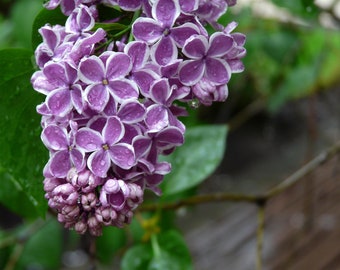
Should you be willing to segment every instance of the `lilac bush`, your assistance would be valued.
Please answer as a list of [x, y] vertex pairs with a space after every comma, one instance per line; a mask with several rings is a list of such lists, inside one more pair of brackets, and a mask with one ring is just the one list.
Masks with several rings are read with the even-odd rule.
[[[51, 155], [44, 169], [44, 187], [49, 206], [56, 211], [59, 220], [67, 228], [72, 228], [81, 234], [87, 231], [96, 236], [101, 234], [103, 225], [121, 227], [131, 222], [134, 210], [142, 203], [145, 189], [161, 194], [159, 186], [165, 175], [171, 171], [171, 164], [159, 160], [159, 155], [168, 155], [184, 143], [185, 126], [178, 118], [187, 114], [184, 104], [196, 101], [208, 106], [215, 101], [224, 101], [228, 95], [228, 83], [233, 73], [240, 72], [244, 69], [241, 59], [245, 54], [243, 34], [232, 32], [237, 25], [234, 21], [224, 27], [216, 21], [237, 1], [217, 0], [212, 1], [198, 0], [137, 0], [133, 1], [119, 0], [51, 0], [44, 5], [48, 9], [60, 8], [67, 17], [65, 25], [45, 25], [39, 31], [44, 41], [36, 48], [35, 57], [39, 70], [34, 73], [31, 80], [35, 90], [46, 96], [44, 102], [37, 106], [38, 113], [42, 115], [42, 140]], [[101, 21], [97, 9], [98, 5], [104, 5], [107, 9], [119, 7], [122, 14], [136, 14], [124, 31], [117, 33], [96, 26], [120, 22], [121, 17]], [[209, 35], [205, 28], [208, 23], [216, 29], [215, 34]]]

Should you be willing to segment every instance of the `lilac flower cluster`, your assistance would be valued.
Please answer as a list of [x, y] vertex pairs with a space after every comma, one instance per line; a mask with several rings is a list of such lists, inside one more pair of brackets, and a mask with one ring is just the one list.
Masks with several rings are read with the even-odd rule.
[[[46, 96], [45, 101], [36, 108], [42, 116], [42, 141], [49, 150], [50, 158], [44, 169], [44, 187], [49, 206], [57, 212], [58, 220], [68, 228], [73, 228], [79, 233], [89, 232], [93, 235], [101, 235], [102, 227], [110, 225], [120, 227], [130, 223], [134, 211], [142, 202], [145, 188], [161, 194], [159, 185], [172, 168], [168, 162], [159, 162], [159, 155], [168, 155], [184, 142], [185, 126], [177, 117], [187, 115], [185, 108], [178, 106], [179, 102], [188, 103], [198, 101], [206, 106], [215, 101], [224, 101], [228, 94], [227, 84], [232, 74], [243, 70], [241, 59], [245, 54], [245, 35], [232, 32], [237, 25], [234, 21], [225, 27], [217, 23], [217, 19], [236, 1], [226, 0], [90, 0], [51, 0], [45, 5], [49, 10], [60, 6], [63, 13], [68, 16], [65, 25], [45, 25], [39, 31], [44, 41], [36, 48], [35, 57], [39, 70], [34, 73], [31, 80], [35, 90]], [[112, 18], [110, 22], [100, 20], [98, 4], [109, 8], [120, 7], [122, 14], [140, 14], [137, 19], [132, 20], [126, 31], [117, 34], [96, 27], [97, 22], [108, 24], [118, 22], [121, 18]], [[209, 22], [217, 31], [210, 36], [204, 27]]]

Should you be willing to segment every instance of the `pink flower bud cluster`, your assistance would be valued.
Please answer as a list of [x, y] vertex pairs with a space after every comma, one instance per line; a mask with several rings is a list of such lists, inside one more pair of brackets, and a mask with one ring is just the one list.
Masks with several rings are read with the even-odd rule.
[[[42, 141], [51, 154], [44, 170], [44, 187], [49, 206], [57, 212], [58, 220], [68, 228], [73, 228], [79, 233], [89, 232], [93, 235], [101, 235], [103, 225], [122, 227], [130, 222], [134, 211], [142, 202], [145, 188], [161, 194], [159, 186], [165, 175], [171, 171], [171, 164], [159, 161], [159, 155], [168, 155], [184, 142], [185, 125], [177, 118], [187, 114], [186, 109], [178, 104], [199, 102], [207, 106], [216, 101], [224, 101], [229, 93], [227, 85], [233, 73], [244, 71], [241, 59], [245, 54], [245, 35], [232, 32], [238, 24], [232, 22], [225, 27], [216, 22], [236, 1], [226, 0], [116, 0], [51, 0], [45, 5], [49, 10], [60, 6], [63, 13], [68, 16], [65, 25], [45, 25], [39, 31], [43, 40], [34, 53], [38, 69], [31, 78], [34, 89], [45, 96], [45, 101], [36, 108], [42, 116]], [[108, 24], [118, 22], [134, 13], [140, 15], [120, 35], [97, 27], [98, 22]], [[102, 22], [98, 9], [99, 4], [108, 9], [118, 6], [127, 15]], [[217, 31], [210, 36], [204, 27], [209, 22]]]

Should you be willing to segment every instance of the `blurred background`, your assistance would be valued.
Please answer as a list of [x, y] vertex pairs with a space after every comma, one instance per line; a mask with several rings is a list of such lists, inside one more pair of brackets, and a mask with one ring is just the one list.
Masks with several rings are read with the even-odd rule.
[[[238, 4], [230, 9], [221, 19], [222, 24], [232, 21], [239, 22], [235, 31], [245, 33], [247, 54], [243, 61], [246, 69], [243, 73], [233, 75], [229, 84], [229, 96], [226, 102], [190, 110], [190, 118], [184, 120], [187, 126], [202, 124], [229, 124], [226, 155], [217, 171], [199, 187], [198, 193], [203, 194], [220, 191], [247, 194], [260, 194], [275, 186], [322, 151], [340, 140], [340, 0], [238, 0]], [[269, 200], [265, 208], [265, 224], [263, 250], [263, 269], [330, 270], [340, 269], [340, 168], [339, 156], [327, 162], [295, 185]], [[200, 270], [213, 269], [234, 269], [246, 270], [254, 269], [256, 258], [256, 237], [258, 208], [256, 204], [224, 202], [203, 204], [192, 207], [184, 207], [177, 210], [176, 224], [184, 234], [194, 263], [194, 269]], [[11, 47], [33, 49], [31, 45], [31, 28], [35, 17], [42, 8], [42, 0], [0, 0], [0, 49]], [[74, 236], [69, 236], [71, 243], [62, 250], [72, 250], [63, 254], [63, 269], [80, 269], [88, 260], [86, 253], [73, 242]], [[22, 221], [2, 206], [0, 214], [0, 225], [2, 229], [11, 229]], [[47, 236], [58, 225], [53, 223], [50, 227], [45, 228]], [[45, 269], [37, 264], [28, 269]]]

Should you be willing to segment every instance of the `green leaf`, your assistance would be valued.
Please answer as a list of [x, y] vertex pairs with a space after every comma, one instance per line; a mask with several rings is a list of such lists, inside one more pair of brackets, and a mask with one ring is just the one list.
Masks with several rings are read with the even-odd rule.
[[164, 196], [171, 195], [191, 188], [199, 184], [211, 174], [213, 173], [220, 163], [223, 157], [225, 149], [225, 144], [227, 132], [227, 127], [224, 125], [209, 125], [205, 126], [201, 126], [188, 128], [185, 135], [185, 141], [184, 145], [175, 150], [175, 152], [164, 159], [172, 164], [172, 172], [166, 176], [161, 188], [162, 188]]
[[[47, 160], [48, 156], [40, 140], [40, 118], [35, 109], [37, 104], [41, 103], [42, 97], [32, 89], [30, 82], [30, 78], [34, 70], [31, 61], [32, 54], [29, 50], [17, 49], [9, 49], [0, 51], [0, 73], [2, 76], [0, 80], [0, 112], [2, 116], [0, 120], [0, 129], [2, 133], [0, 139], [1, 150], [0, 161], [0, 202], [2, 203], [21, 216], [26, 217], [34, 218], [38, 215], [43, 216], [47, 208], [47, 204], [44, 198], [42, 171], [44, 164]], [[14, 210], [14, 204], [18, 206]], [[21, 196], [24, 192], [25, 196]]]
[[31, 49], [32, 26], [34, 19], [40, 10], [42, 6], [41, 1], [32, 1], [23, 0], [19, 1], [15, 1], [15, 5], [14, 3], [11, 14], [11, 21], [13, 24], [13, 29], [12, 34], [15, 40], [15, 46], [25, 47], [23, 48]]
[[103, 234], [102, 236], [97, 238], [96, 243], [96, 254], [102, 263], [107, 264], [111, 263], [113, 258], [113, 256], [119, 249], [123, 247], [126, 242], [126, 238], [125, 231], [120, 228], [112, 227], [106, 227], [104, 228], [103, 229]]
[[42, 42], [42, 38], [38, 31], [41, 27], [47, 24], [54, 25], [65, 25], [67, 18], [60, 10], [58, 7], [57, 9], [51, 10], [43, 9], [39, 12], [34, 21], [32, 29], [32, 48], [34, 49]]
[[23, 269], [60, 269], [60, 265], [62, 252], [62, 232], [60, 224], [54, 219], [47, 221], [43, 227], [33, 234], [25, 244], [23, 252], [17, 264], [16, 270]]
[[140, 244], [134, 246], [127, 251], [124, 256], [121, 263], [121, 270], [146, 270], [150, 261], [151, 261], [152, 257], [152, 250], [150, 245], [144, 244]]
[[276, 5], [282, 7], [286, 8], [292, 13], [305, 18], [312, 18], [316, 20], [319, 18], [317, 16], [320, 11], [313, 1], [311, 0], [300, 0], [288, 1], [276, 0], [272, 0]]
[[176, 231], [172, 230], [171, 231], [167, 231], [157, 235], [153, 235], [152, 243], [141, 244], [133, 247], [126, 252], [122, 260], [121, 266], [121, 270], [188, 270], [192, 269], [192, 263], [190, 254], [181, 234]]
[[160, 251], [159, 255], [154, 252], [154, 257], [150, 263], [148, 270], [187, 270], [192, 269], [192, 263], [190, 254], [186, 244], [181, 234], [175, 230], [171, 230], [164, 233], [160, 234], [157, 238]]

